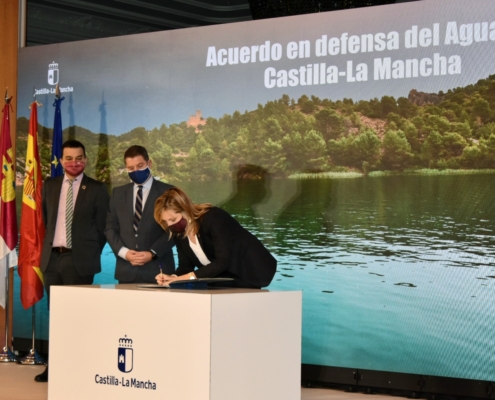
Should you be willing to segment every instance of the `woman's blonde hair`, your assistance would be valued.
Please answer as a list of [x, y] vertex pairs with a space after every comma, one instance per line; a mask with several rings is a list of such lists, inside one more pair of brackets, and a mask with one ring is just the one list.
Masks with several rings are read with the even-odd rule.
[[167, 222], [161, 219], [162, 211], [170, 210], [182, 214], [187, 221], [187, 226], [183, 236], [191, 234], [197, 234], [199, 230], [199, 223], [198, 221], [213, 205], [209, 203], [194, 204], [187, 194], [184, 191], [177, 187], [173, 187], [164, 192], [155, 202], [154, 213], [155, 221], [165, 230], [169, 230], [171, 237], [172, 233], [169, 229]]

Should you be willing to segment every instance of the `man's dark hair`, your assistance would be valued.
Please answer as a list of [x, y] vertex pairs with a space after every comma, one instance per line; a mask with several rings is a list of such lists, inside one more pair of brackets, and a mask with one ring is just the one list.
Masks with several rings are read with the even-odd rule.
[[70, 139], [63, 143], [62, 146], [61, 151], [62, 149], [62, 157], [65, 148], [82, 148], [83, 150], [84, 157], [86, 158], [85, 146], [80, 142], [76, 140]]
[[124, 163], [127, 158], [133, 158], [138, 156], [142, 156], [143, 157], [145, 161], [149, 161], [149, 156], [147, 151], [143, 146], [137, 145], [133, 145], [127, 149], [124, 155]]

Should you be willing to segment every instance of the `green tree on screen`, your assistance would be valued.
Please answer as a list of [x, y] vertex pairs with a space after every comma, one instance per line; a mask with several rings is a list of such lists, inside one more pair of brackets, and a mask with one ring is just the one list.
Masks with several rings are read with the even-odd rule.
[[400, 130], [398, 131], [390, 131], [385, 134], [382, 145], [383, 147], [383, 153], [381, 161], [386, 170], [397, 170], [401, 171], [408, 167], [413, 157], [411, 146], [405, 136], [404, 132]]

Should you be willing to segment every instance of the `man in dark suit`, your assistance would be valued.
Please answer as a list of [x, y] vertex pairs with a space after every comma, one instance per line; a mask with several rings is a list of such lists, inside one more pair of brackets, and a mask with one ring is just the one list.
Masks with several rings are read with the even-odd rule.
[[161, 194], [172, 186], [154, 179], [150, 170], [152, 163], [145, 148], [138, 145], [132, 145], [124, 154], [125, 165], [130, 178], [134, 182], [114, 189], [110, 203], [105, 232], [108, 242], [116, 256], [116, 265], [115, 278], [121, 283], [155, 283], [155, 277], [161, 270], [167, 274], [173, 274], [175, 270], [175, 264], [172, 251], [174, 243], [166, 232], [154, 220], [154, 202]]
[[[106, 241], [104, 233], [105, 223], [109, 202], [109, 197], [106, 186], [102, 183], [90, 178], [83, 173], [87, 160], [84, 145], [77, 140], [68, 140], [62, 146], [62, 157], [60, 161], [65, 171], [64, 175], [46, 180], [43, 186], [42, 197], [42, 214], [46, 230], [40, 265], [49, 302], [50, 298], [50, 289], [52, 285], [87, 285], [93, 283], [94, 275], [101, 271], [101, 253]], [[36, 382], [46, 382], [48, 378], [48, 367], [43, 373], [35, 377]]]

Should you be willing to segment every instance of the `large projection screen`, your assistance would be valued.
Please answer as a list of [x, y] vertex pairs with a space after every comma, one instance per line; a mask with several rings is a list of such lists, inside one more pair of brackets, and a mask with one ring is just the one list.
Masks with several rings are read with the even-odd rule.
[[[262, 240], [278, 259], [278, 271], [269, 289], [303, 290], [303, 363], [307, 364], [494, 381], [495, 359], [493, 332], [495, 308], [494, 228], [495, 116], [495, 2], [486, 0], [435, 0], [104, 39], [20, 49], [18, 99], [18, 169], [22, 175], [30, 104], [35, 87], [37, 99], [45, 105], [38, 111], [43, 165], [48, 168], [53, 124], [55, 84], [61, 87], [64, 139], [75, 138], [86, 144], [90, 164], [85, 172], [116, 187], [128, 181], [123, 168], [123, 153], [130, 144], [142, 144], [150, 151], [156, 177], [185, 189], [196, 202], [210, 202], [225, 208]], [[30, 313], [22, 311], [17, 300], [14, 336], [30, 337]], [[108, 246], [103, 252], [104, 268], [96, 283], [113, 283], [114, 257]], [[46, 306], [41, 302], [38, 325], [41, 336], [47, 338]]]

